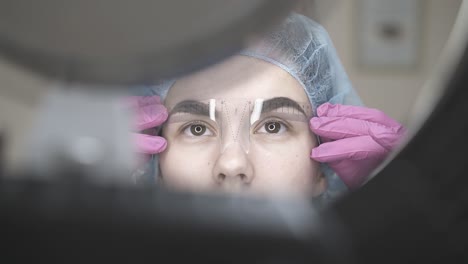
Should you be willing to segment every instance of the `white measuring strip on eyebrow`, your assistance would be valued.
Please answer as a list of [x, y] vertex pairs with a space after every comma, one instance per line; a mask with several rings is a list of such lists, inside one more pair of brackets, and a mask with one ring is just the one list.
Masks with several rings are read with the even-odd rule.
[[250, 125], [254, 124], [256, 121], [260, 119], [261, 114], [263, 106], [264, 99], [262, 98], [260, 98], [255, 100], [254, 107], [251, 116], [250, 121]]
[[216, 100], [214, 99], [210, 99], [209, 106], [209, 116], [212, 121], [216, 122], [215, 114], [216, 112]]

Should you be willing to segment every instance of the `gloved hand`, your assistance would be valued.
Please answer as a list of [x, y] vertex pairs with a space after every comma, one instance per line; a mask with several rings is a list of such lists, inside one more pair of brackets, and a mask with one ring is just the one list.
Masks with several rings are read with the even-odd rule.
[[[168, 119], [168, 113], [166, 109], [161, 103], [159, 96], [132, 96], [126, 99], [131, 109], [135, 112], [136, 119], [135, 120], [135, 130], [142, 131], [152, 129], [156, 131], [154, 128], [160, 125]], [[164, 138], [157, 136], [153, 133], [146, 134], [140, 133], [134, 133], [134, 139], [136, 143], [137, 151], [142, 154], [156, 154], [162, 152], [166, 148], [167, 144], [166, 140]]]
[[361, 107], [326, 103], [317, 108], [317, 117], [310, 119], [310, 128], [316, 135], [321, 137], [323, 143], [312, 150], [311, 158], [320, 162], [327, 163], [338, 175], [351, 190], [360, 187], [366, 179], [369, 173], [379, 165], [386, 157], [391, 150], [397, 145], [404, 135], [406, 131], [403, 126], [380, 111], [379, 110]]

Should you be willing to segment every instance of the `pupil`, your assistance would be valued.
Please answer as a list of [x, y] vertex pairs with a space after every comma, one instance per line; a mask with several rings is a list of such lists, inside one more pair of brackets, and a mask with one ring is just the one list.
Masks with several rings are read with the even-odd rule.
[[278, 133], [280, 129], [280, 124], [277, 122], [270, 122], [266, 124], [266, 128], [269, 133]]
[[194, 125], [196, 126], [192, 126], [191, 129], [192, 134], [199, 136], [199, 135], [203, 135], [206, 129], [204, 126], [200, 125]]

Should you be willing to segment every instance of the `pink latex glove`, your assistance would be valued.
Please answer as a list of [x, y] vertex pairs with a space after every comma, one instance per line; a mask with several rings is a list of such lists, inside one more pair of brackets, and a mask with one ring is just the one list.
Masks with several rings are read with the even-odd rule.
[[313, 149], [311, 154], [311, 158], [317, 161], [327, 163], [351, 190], [361, 186], [371, 171], [377, 167], [386, 157], [391, 150], [396, 146], [405, 133], [405, 128], [400, 124], [377, 109], [345, 105], [334, 105], [326, 103], [317, 108], [317, 117], [310, 119], [310, 127], [313, 132], [320, 137], [324, 143]]
[[[141, 131], [157, 127], [167, 120], [168, 116], [168, 113], [166, 109], [161, 103], [159, 96], [132, 96], [127, 98], [127, 103], [132, 110], [134, 111], [136, 116], [135, 121], [135, 130]], [[167, 144], [166, 140], [164, 138], [154, 135], [148, 135], [140, 133], [134, 133], [134, 138], [136, 143], [137, 151], [143, 154], [156, 154], [162, 152], [166, 148]]]

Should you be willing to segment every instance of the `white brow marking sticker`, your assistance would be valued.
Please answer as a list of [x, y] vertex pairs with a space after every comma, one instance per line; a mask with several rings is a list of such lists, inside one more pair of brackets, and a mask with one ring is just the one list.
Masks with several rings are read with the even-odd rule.
[[216, 100], [214, 99], [210, 99], [209, 108], [209, 115], [211, 120], [215, 122], [216, 122], [215, 114], [216, 104]]
[[255, 102], [253, 110], [251, 116], [250, 121], [250, 125], [251, 125], [257, 121], [260, 117], [262, 111], [264, 99], [260, 98], [261, 99], [256, 99]]

